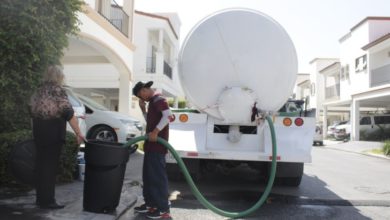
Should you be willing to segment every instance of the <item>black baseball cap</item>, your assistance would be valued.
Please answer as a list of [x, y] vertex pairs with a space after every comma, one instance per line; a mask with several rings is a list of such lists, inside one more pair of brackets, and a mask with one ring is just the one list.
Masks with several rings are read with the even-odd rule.
[[137, 96], [138, 97], [137, 95], [142, 88], [149, 88], [153, 85], [153, 81], [150, 81], [146, 83], [144, 83], [140, 81], [133, 87], [132, 93], [133, 91], [133, 95]]

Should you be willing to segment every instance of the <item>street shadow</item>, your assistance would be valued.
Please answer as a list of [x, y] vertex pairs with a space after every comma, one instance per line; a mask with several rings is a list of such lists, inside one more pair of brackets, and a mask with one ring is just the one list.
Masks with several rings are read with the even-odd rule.
[[[300, 187], [289, 187], [277, 185], [273, 187], [271, 192], [267, 199], [261, 208], [251, 215], [254, 219], [265, 218], [279, 219], [278, 216], [282, 219], [285, 217], [294, 216], [301, 219], [316, 218], [343, 219], [343, 207], [348, 209], [348, 217], [351, 219], [371, 219], [362, 215], [359, 210], [354, 207], [354, 205], [366, 205], [355, 201], [345, 200], [333, 192], [328, 189], [327, 184], [316, 176], [311, 176], [304, 174]], [[211, 173], [205, 176], [199, 181], [196, 184], [199, 190], [204, 196], [208, 200], [218, 208], [232, 212], [241, 212], [253, 206], [263, 194], [267, 184], [264, 178], [248, 166], [241, 166], [234, 169], [229, 174], [215, 173]], [[196, 198], [192, 193], [185, 180], [180, 181], [170, 181], [170, 188], [172, 203], [172, 208], [191, 209], [206, 209]]]

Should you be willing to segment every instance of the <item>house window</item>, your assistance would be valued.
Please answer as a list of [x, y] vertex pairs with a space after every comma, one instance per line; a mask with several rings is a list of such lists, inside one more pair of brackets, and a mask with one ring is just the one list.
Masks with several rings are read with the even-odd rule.
[[310, 90], [311, 92], [311, 96], [315, 96], [315, 83], [312, 83], [311, 86]]
[[367, 59], [366, 55], [364, 55], [355, 59], [355, 71], [356, 73], [361, 72], [365, 70], [366, 70], [367, 66], [367, 62], [366, 58]]
[[345, 79], [348, 80], [349, 80], [349, 76], [350, 78], [349, 73], [349, 65], [348, 63], [345, 67]]
[[340, 78], [341, 80], [345, 80], [345, 68], [342, 66], [340, 69]]
[[157, 48], [154, 46], [152, 46], [151, 55], [151, 57], [147, 57], [146, 64], [146, 72], [149, 73], [155, 73], [156, 71], [156, 56]]

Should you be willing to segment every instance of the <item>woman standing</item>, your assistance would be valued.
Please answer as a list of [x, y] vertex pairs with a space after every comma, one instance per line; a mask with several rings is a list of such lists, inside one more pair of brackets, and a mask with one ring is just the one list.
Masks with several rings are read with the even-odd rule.
[[77, 143], [80, 144], [84, 138], [80, 131], [77, 119], [74, 115], [73, 109], [67, 97], [65, 90], [62, 86], [64, 81], [64, 75], [60, 66], [49, 66], [43, 77], [43, 81], [41, 85], [33, 95], [31, 99], [31, 109], [33, 128], [33, 135], [36, 147], [36, 168], [35, 173], [36, 203], [40, 208], [47, 209], [59, 209], [65, 207], [56, 202], [55, 197], [55, 185], [61, 149], [65, 142], [66, 130], [66, 122], [69, 122], [77, 137]]

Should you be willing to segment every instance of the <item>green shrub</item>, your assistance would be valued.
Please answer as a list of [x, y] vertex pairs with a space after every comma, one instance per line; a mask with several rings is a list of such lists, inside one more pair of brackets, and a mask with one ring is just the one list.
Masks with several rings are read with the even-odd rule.
[[384, 155], [390, 156], [390, 140], [386, 140], [384, 143], [383, 149]]
[[178, 108], [186, 108], [187, 104], [186, 106], [186, 101], [184, 100], [180, 100], [178, 103]]
[[175, 100], [172, 98], [167, 98], [167, 100], [169, 107], [173, 108], [175, 103]]
[[77, 32], [78, 21], [76, 12], [81, 9], [81, 0], [2, 0], [0, 6], [0, 97], [0, 133], [14, 131], [22, 129], [30, 129], [30, 121], [28, 111], [28, 105], [29, 99], [32, 93], [39, 84], [42, 74], [49, 64], [59, 64], [65, 47], [68, 45], [68, 38], [67, 34], [73, 34]]
[[0, 133], [0, 182], [0, 186], [14, 182], [15, 182], [13, 177], [12, 176], [8, 171], [8, 158], [11, 148], [12, 145], [19, 142], [32, 138], [32, 134], [31, 131], [27, 130], [23, 130], [18, 132]]
[[[8, 157], [12, 146], [17, 143], [22, 141], [27, 140], [32, 138], [32, 132], [29, 130], [21, 130], [21, 131], [2, 133], [0, 135], [0, 186], [11, 185], [17, 182], [13, 177], [8, 171]], [[76, 168], [77, 162], [77, 158], [78, 146], [76, 142], [76, 139], [73, 133], [67, 132], [66, 139], [66, 144], [63, 146], [60, 158], [59, 167], [59, 172], [56, 179], [60, 182], [69, 182], [73, 180], [73, 174]]]

